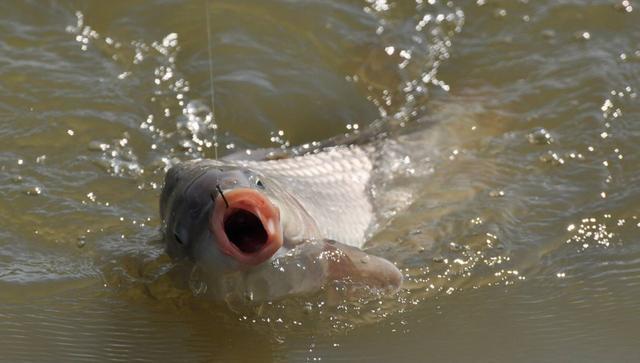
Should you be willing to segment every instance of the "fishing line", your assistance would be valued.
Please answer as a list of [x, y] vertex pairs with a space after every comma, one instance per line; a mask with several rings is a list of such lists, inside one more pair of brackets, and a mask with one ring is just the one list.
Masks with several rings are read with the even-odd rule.
[[212, 56], [211, 35], [210, 16], [209, 5], [209, 1], [205, 1], [206, 22], [207, 30], [207, 42], [208, 50], [209, 70], [210, 92], [211, 113], [211, 117], [213, 124], [214, 153], [214, 159], [218, 160], [218, 146], [217, 129], [218, 127], [215, 115], [214, 96], [213, 71]]
[[226, 208], [229, 208], [229, 205], [227, 200], [223, 193], [223, 192], [219, 184], [216, 184], [216, 188], [219, 193], [223, 199], [224, 203], [225, 201]]

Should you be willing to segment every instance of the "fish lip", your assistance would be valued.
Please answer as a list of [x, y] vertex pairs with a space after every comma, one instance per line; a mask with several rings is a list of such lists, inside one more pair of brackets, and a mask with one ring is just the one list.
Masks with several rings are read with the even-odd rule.
[[[276, 253], [283, 246], [283, 235], [281, 226], [279, 209], [261, 192], [250, 188], [239, 188], [224, 192], [224, 198], [219, 197], [215, 199], [213, 210], [209, 222], [209, 228], [215, 238], [215, 242], [222, 253], [231, 257], [241, 264], [254, 266], [263, 263]], [[267, 240], [259, 250], [250, 253], [244, 252], [228, 238], [224, 224], [227, 218], [238, 210], [244, 210], [254, 215], [259, 219], [267, 235]]]

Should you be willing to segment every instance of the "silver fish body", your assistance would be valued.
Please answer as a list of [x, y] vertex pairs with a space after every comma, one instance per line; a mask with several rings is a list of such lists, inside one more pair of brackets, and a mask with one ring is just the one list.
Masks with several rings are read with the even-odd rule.
[[178, 258], [188, 258], [204, 271], [211, 295], [225, 300], [232, 296], [251, 296], [251, 300], [268, 300], [292, 294], [314, 292], [332, 283], [341, 282], [352, 288], [389, 292], [396, 291], [401, 285], [402, 275], [392, 263], [382, 258], [368, 254], [361, 249], [378, 224], [374, 208], [371, 181], [373, 169], [372, 147], [351, 145], [327, 148], [319, 152], [276, 160], [261, 161], [247, 160], [195, 160], [178, 164], [168, 171], [160, 202], [163, 233], [169, 255]]

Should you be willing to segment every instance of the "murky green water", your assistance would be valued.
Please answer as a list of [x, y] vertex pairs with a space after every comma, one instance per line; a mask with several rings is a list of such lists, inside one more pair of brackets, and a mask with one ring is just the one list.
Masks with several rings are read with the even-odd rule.
[[[4, 1], [0, 6], [0, 361], [116, 360], [305, 361], [521, 361], [630, 362], [639, 359], [640, 311], [640, 110], [637, 94], [640, 84], [640, 9], [628, 1], [254, 1], [209, 1], [217, 131], [208, 111], [210, 92], [205, 2], [157, 1], [138, 2]], [[396, 138], [424, 151], [425, 158], [406, 165], [400, 155], [398, 185], [410, 183], [422, 185], [411, 197], [412, 204], [370, 242], [372, 251], [398, 263], [405, 273], [405, 288], [392, 299], [329, 306], [311, 296], [240, 309], [207, 301], [177, 273], [159, 243], [157, 201], [165, 168], [176, 160], [214, 156], [213, 138], [217, 133], [220, 155], [246, 148], [302, 144], [365, 128], [375, 120], [413, 131]]]

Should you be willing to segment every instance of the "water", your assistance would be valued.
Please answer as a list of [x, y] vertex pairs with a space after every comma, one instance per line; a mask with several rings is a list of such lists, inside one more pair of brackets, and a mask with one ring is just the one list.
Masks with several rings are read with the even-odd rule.
[[[158, 0], [132, 5], [125, 2], [7, 1], [0, 4], [0, 196], [0, 347], [3, 361], [89, 360], [338, 361], [636, 361], [638, 354], [640, 278], [640, 189], [639, 156], [640, 20], [635, 3], [624, 1], [272, 1], [210, 1], [216, 124], [211, 117], [205, 3]], [[158, 233], [157, 201], [165, 168], [177, 160], [214, 155], [214, 134], [218, 136], [220, 155], [246, 148], [298, 145], [364, 129], [376, 120], [401, 131], [390, 137], [409, 148], [424, 148], [423, 160], [395, 158], [395, 199], [412, 203], [371, 241], [371, 251], [397, 262], [407, 277], [404, 290], [393, 298], [332, 306], [311, 296], [252, 307], [227, 306], [200, 298], [197, 275], [187, 282], [164, 254]], [[401, 193], [405, 185], [420, 185], [411, 195]]]

